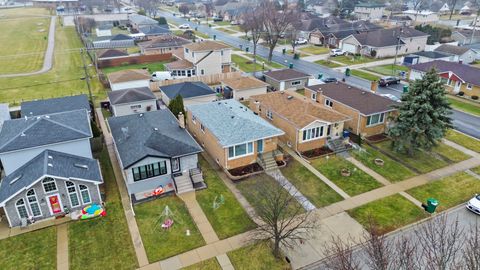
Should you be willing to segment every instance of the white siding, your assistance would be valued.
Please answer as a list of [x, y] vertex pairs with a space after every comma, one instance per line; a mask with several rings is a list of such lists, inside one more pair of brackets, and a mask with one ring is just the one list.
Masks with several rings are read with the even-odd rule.
[[[138, 102], [132, 103], [120, 104], [116, 105], [112, 105], [112, 109], [114, 116], [120, 116], [133, 114], [138, 113], [142, 113], [148, 111], [157, 111], [156, 100], [147, 100], [145, 101]], [[142, 106], [139, 108], [132, 108], [132, 106]]]
[[413, 70], [412, 69], [409, 76], [409, 80], [413, 80], [420, 79], [423, 77], [424, 73], [419, 71]]
[[247, 90], [237, 91], [233, 91], [233, 98], [237, 100], [247, 99], [251, 96], [255, 95], [266, 94], [267, 92], [267, 88], [266, 86], [264, 87], [256, 88]]

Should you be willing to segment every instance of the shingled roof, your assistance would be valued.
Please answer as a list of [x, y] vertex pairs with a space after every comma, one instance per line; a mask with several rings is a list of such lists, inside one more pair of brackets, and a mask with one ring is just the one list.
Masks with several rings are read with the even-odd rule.
[[161, 92], [165, 94], [169, 99], [174, 99], [178, 95], [182, 96], [183, 99], [193, 98], [196, 97], [212, 95], [216, 95], [215, 91], [212, 90], [209, 86], [202, 82], [186, 82], [168, 85], [160, 87]]
[[164, 35], [166, 36], [162, 36], [156, 37], [149, 41], [138, 43], [139, 47], [146, 49], [168, 48], [171, 47], [180, 47], [186, 44], [188, 44], [192, 42], [188, 40], [177, 36], [171, 35]]
[[47, 99], [21, 102], [21, 116], [23, 117], [27, 116], [28, 117], [56, 113], [82, 109], [89, 111], [91, 110], [89, 102], [87, 95], [83, 94], [82, 95], [68, 96], [64, 97]]
[[126, 69], [128, 70], [123, 70], [115, 72], [113, 72], [107, 75], [108, 79], [109, 79], [110, 83], [117, 83], [133, 81], [138, 80], [149, 80], [151, 77], [148, 71], [144, 69]]
[[[366, 45], [376, 47], [395, 46], [398, 42], [397, 36], [399, 36], [402, 38], [411, 38], [416, 37], [427, 36], [429, 35], [425, 33], [412, 28], [406, 27], [402, 28], [382, 29], [368, 32], [363, 32], [358, 34], [354, 34], [353, 37], [362, 45]], [[400, 43], [404, 43], [403, 41]]]
[[289, 80], [306, 78], [310, 77], [310, 75], [293, 69], [283, 69], [279, 70], [271, 71], [264, 73], [264, 76], [269, 77], [277, 81], [284, 81]]
[[240, 77], [227, 79], [225, 79], [221, 82], [225, 85], [233, 89], [238, 91], [264, 87], [270, 85], [266, 83], [251, 76], [243, 77], [244, 76]]
[[466, 47], [462, 47], [454, 45], [444, 44], [442, 44], [433, 51], [438, 52], [447, 53], [453, 55], [462, 55], [470, 50], [470, 48]]
[[183, 47], [192, 51], [205, 51], [218, 50], [231, 48], [231, 47], [222, 43], [217, 42], [208, 40], [204, 40], [206, 41], [192, 43], [185, 45]]
[[145, 87], [140, 87], [142, 88], [133, 88], [122, 90], [112, 91], [108, 92], [108, 96], [111, 104], [113, 105], [122, 104], [141, 101], [150, 100], [156, 100], [157, 98], [156, 97], [149, 88]]
[[423, 63], [410, 66], [411, 70], [416, 70], [426, 72], [433, 68], [437, 69], [438, 73], [448, 72], [452, 72], [465, 82], [470, 83], [476, 85], [480, 85], [480, 69], [471, 66], [466, 64], [460, 64], [460, 63], [441, 60], [436, 60], [429, 62]]

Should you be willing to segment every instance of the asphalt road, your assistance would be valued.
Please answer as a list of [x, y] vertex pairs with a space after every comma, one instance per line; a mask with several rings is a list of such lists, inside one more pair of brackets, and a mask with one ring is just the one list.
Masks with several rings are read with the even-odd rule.
[[[294, 59], [289, 55], [283, 55], [282, 53], [274, 51], [272, 61], [287, 65], [292, 63], [294, 69], [310, 74], [316, 77], [320, 74], [323, 74], [323, 77], [334, 77], [338, 79], [344, 78], [348, 84], [370, 91], [371, 82], [354, 76], [345, 77], [343, 73], [333, 69], [299, 59]], [[168, 12], [160, 10], [159, 15], [167, 18], [167, 20], [180, 24], [189, 24], [192, 29], [198, 27], [198, 31], [205, 33], [211, 36], [216, 35], [217, 40], [224, 42], [233, 47], [244, 49], [248, 47], [251, 53], [253, 47], [252, 43], [245, 40], [211, 28], [206, 25], [199, 25], [193, 22], [189, 22], [183, 18], [175, 16]], [[454, 110], [452, 116], [455, 129], [477, 138], [480, 138], [480, 118], [469, 114]], [[403, 84], [386, 87], [379, 87], [378, 93], [383, 94], [392, 94], [400, 98], [403, 91]], [[269, 51], [266, 47], [258, 45], [257, 48], [257, 54], [262, 57], [267, 58]]]

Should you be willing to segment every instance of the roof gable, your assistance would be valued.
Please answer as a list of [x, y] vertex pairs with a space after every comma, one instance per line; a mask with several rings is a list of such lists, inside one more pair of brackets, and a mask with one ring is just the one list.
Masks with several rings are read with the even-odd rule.
[[452, 71], [464, 81], [476, 85], [480, 85], [480, 79], [479, 72], [480, 74], [480, 69], [465, 64], [461, 64], [456, 62], [452, 62], [441, 60], [436, 60], [429, 62], [423, 63], [410, 66], [411, 70], [416, 70], [426, 72], [433, 68], [435, 68], [440, 73], [445, 72]]

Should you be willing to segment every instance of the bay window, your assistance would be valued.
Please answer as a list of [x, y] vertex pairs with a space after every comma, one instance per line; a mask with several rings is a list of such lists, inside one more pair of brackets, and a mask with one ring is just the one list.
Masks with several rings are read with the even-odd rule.
[[370, 126], [380, 124], [384, 122], [385, 113], [381, 113], [377, 114], [371, 115], [367, 117], [367, 126]]
[[235, 158], [249, 155], [253, 153], [253, 142], [247, 142], [249, 143], [240, 144], [233, 146], [229, 147], [228, 150], [228, 157], [229, 159], [233, 159]]
[[166, 161], [160, 161], [162, 162], [158, 162], [133, 168], [132, 169], [133, 178], [135, 182], [138, 181], [166, 174], [167, 170]]
[[316, 139], [322, 137], [324, 132], [324, 127], [322, 126], [320, 127], [316, 127], [308, 129], [303, 130], [303, 137], [302, 135], [303, 141], [307, 141]]

